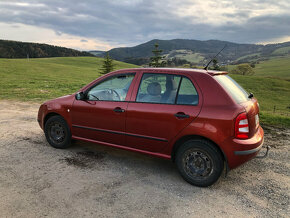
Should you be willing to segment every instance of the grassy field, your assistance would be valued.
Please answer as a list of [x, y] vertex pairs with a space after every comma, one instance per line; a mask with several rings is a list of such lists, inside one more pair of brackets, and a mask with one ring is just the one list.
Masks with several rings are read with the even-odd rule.
[[258, 63], [254, 69], [256, 77], [257, 76], [269, 77], [278, 78], [290, 81], [290, 56], [284, 58], [280, 58], [270, 59], [271, 60], [260, 62], [259, 65]]
[[[55, 58], [33, 59], [28, 60], [24, 59], [0, 59], [0, 99], [12, 99], [24, 101], [42, 102], [46, 100], [72, 93], [76, 91], [89, 82], [100, 76], [100, 70], [102, 63], [102, 58], [86, 57], [73, 57], [71, 58]], [[254, 70], [257, 70], [255, 76], [250, 76], [230, 75], [248, 91], [253, 93], [259, 100], [261, 111], [261, 121], [268, 124], [290, 127], [290, 91], [290, 59], [281, 58], [275, 61], [271, 60], [258, 64]], [[116, 69], [137, 67], [133, 65], [115, 61], [114, 63]]]
[[[100, 71], [102, 64], [102, 58], [88, 57], [71, 57], [67, 58], [52, 58], [30, 59], [29, 61], [26, 59], [0, 59], [0, 99], [14, 99], [18, 100], [39, 102], [43, 101], [75, 92], [88, 83], [101, 75]], [[122, 62], [114, 61], [115, 69], [129, 68], [136, 67], [135, 65], [127, 64]]]
[[282, 47], [284, 48], [279, 48], [274, 51], [273, 54], [277, 55], [281, 55], [288, 54], [290, 53], [290, 47]]

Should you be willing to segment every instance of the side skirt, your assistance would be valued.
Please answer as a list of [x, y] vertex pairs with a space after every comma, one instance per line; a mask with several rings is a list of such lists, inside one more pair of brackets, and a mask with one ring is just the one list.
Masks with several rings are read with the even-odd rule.
[[141, 150], [134, 148], [118, 145], [110, 143], [94, 140], [80, 137], [74, 136], [72, 136], [72, 139], [84, 141], [98, 144], [106, 146], [114, 147], [115, 148], [119, 148], [125, 150], [137, 152], [149, 155], [166, 159], [171, 159], [171, 156], [169, 155], [158, 153], [156, 153], [148, 151]]

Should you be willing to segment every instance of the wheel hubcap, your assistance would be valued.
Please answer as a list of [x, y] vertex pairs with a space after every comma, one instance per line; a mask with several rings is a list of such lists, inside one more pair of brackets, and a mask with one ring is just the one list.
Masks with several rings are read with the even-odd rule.
[[183, 159], [183, 165], [186, 173], [191, 177], [203, 179], [210, 176], [211, 175], [213, 171], [213, 167], [211, 158], [205, 153], [201, 151], [195, 150], [190, 150], [186, 152]]
[[63, 126], [59, 123], [52, 123], [52, 125], [50, 127], [49, 135], [50, 139], [56, 143], [62, 143], [64, 141], [65, 137], [65, 131]]

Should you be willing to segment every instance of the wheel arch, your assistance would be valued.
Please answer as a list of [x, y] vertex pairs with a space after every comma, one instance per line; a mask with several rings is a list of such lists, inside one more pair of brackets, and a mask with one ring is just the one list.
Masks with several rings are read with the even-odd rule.
[[174, 144], [171, 153], [171, 159], [174, 163], [175, 161], [175, 157], [179, 147], [185, 142], [192, 139], [196, 139], [205, 140], [209, 142], [215, 146], [219, 151], [221, 154], [223, 159], [226, 163], [227, 170], [228, 168], [228, 162], [227, 158], [225, 154], [218, 144], [217, 144], [213, 141], [205, 137], [197, 135], [185, 135], [177, 140]]
[[43, 123], [43, 127], [44, 127], [46, 123], [49, 118], [55, 116], [59, 116], [64, 117], [58, 113], [55, 112], [51, 112], [47, 114], [46, 115], [44, 118]]

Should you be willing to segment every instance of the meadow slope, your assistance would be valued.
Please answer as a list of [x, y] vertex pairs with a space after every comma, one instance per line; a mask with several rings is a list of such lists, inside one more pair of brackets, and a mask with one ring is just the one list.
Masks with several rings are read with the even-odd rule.
[[[24, 101], [30, 101], [39, 102], [69, 94], [72, 94], [88, 83], [100, 76], [103, 58], [89, 57], [62, 57], [60, 58], [52, 58], [30, 59], [29, 60], [25, 59], [0, 59], [0, 99], [12, 99]], [[114, 60], [115, 69], [130, 68], [137, 66]]]

